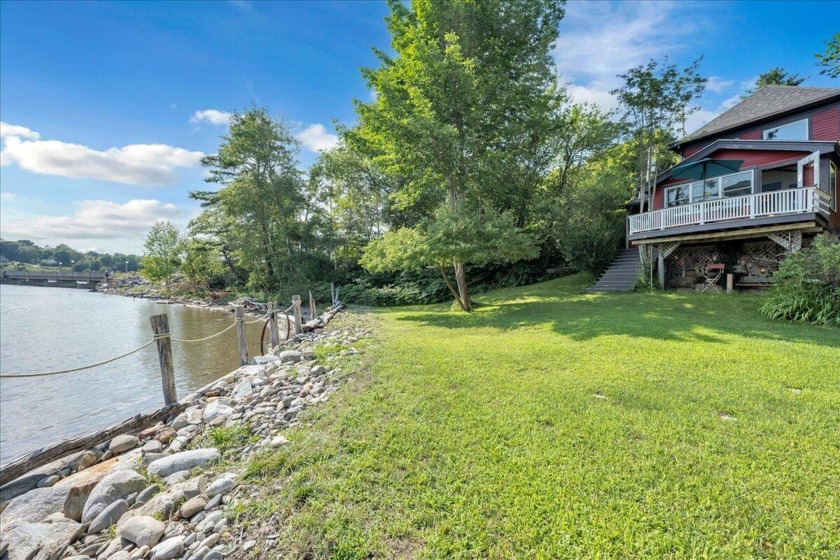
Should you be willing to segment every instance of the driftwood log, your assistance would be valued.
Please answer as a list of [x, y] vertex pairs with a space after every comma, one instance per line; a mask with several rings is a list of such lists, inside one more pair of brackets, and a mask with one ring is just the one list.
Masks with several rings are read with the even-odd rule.
[[185, 404], [175, 404], [162, 408], [150, 413], [137, 415], [119, 424], [82, 437], [63, 441], [51, 446], [39, 449], [17, 459], [0, 468], [0, 485], [3, 485], [26, 473], [72, 453], [93, 447], [118, 435], [144, 429], [174, 414], [179, 413], [185, 408]]

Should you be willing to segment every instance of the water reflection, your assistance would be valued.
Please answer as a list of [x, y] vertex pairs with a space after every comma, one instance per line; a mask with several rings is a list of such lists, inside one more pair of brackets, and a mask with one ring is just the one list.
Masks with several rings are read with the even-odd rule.
[[[81, 290], [1, 285], [0, 290], [0, 369], [4, 374], [47, 371], [88, 364], [115, 356], [137, 347], [152, 338], [149, 315], [167, 313], [173, 338], [186, 339], [202, 338], [219, 331], [233, 323], [233, 314], [228, 312], [158, 304], [145, 300], [91, 293]], [[138, 413], [155, 409], [163, 404], [159, 367], [155, 344], [122, 360], [90, 370], [48, 377], [0, 380], [0, 463], [5, 463], [22, 454], [69, 437], [75, 437], [112, 424]], [[178, 394], [182, 397], [239, 366], [236, 328], [204, 343], [172, 345]], [[262, 323], [246, 325], [250, 356], [258, 355]]]

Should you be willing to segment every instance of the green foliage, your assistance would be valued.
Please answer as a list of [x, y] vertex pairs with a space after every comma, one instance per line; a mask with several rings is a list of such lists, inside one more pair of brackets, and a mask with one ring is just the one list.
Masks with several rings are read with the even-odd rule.
[[168, 221], [158, 221], [151, 229], [144, 243], [144, 253], [141, 259], [141, 271], [149, 280], [169, 282], [181, 263], [180, 246], [180, 236], [176, 227]]
[[801, 77], [797, 74], [790, 74], [781, 67], [775, 67], [760, 75], [756, 80], [754, 88], [747, 91], [746, 95], [742, 96], [742, 99], [750, 95], [762, 87], [770, 85], [798, 86], [808, 78]]
[[14, 241], [0, 240], [0, 255], [12, 262], [31, 264], [37, 264], [50, 259], [62, 263], [62, 266], [71, 266], [75, 272], [96, 271], [107, 268], [111, 268], [117, 271], [138, 271], [140, 256], [118, 253], [110, 254], [91, 251], [83, 253], [63, 244], [53, 247], [42, 247], [29, 240], [22, 240]]
[[560, 250], [568, 263], [578, 269], [596, 275], [605, 269], [617, 254], [625, 231], [625, 213], [623, 205], [627, 197], [626, 187], [623, 182], [615, 177], [595, 175], [587, 177], [581, 183], [570, 188], [560, 198], [560, 214], [557, 227], [557, 238]]
[[761, 305], [761, 312], [771, 318], [828, 325], [840, 327], [840, 239], [827, 234], [817, 236], [811, 244], [785, 259], [774, 276], [771, 291]]
[[840, 78], [840, 32], [834, 34], [830, 40], [825, 41], [826, 49], [824, 53], [820, 53], [814, 54], [818, 61], [817, 65], [824, 67], [820, 70], [820, 74], [828, 76], [832, 78]]
[[226, 283], [226, 271], [221, 256], [213, 242], [194, 236], [183, 241], [182, 248], [184, 256], [180, 271], [190, 280], [198, 283], [207, 288], [223, 288]]
[[232, 451], [251, 443], [254, 439], [249, 426], [245, 424], [238, 424], [240, 425], [212, 427], [201, 438], [193, 444], [194, 449], [204, 446], [211, 446], [219, 449], [222, 455], [226, 456]]

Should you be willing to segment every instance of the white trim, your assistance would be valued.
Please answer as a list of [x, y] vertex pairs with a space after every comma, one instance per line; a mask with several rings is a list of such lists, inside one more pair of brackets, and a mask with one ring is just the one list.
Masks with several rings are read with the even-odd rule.
[[819, 187], [820, 177], [820, 152], [815, 152], [797, 161], [797, 187], [801, 188], [805, 187], [804, 182], [804, 167], [810, 163], [814, 164], [813, 165], [814, 185], [806, 185], [809, 186], [815, 186]]
[[[762, 129], [762, 140], [769, 141], [808, 141], [810, 138], [810, 120], [807, 116], [806, 118], [781, 124], [770, 128]], [[793, 125], [798, 124], [803, 122], [805, 123], [805, 138], [801, 139], [779, 138], [767, 138], [767, 131], [778, 130]]]
[[[699, 185], [705, 181], [716, 181], [717, 185], [717, 196], [705, 200], [717, 200], [725, 198], [733, 198], [723, 196], [723, 190], [722, 179], [749, 172], [751, 184], [750, 194], [756, 193], [756, 169], [752, 168], [733, 173], [719, 176], [708, 179], [689, 182], [663, 188], [663, 208], [670, 208], [703, 202], [694, 200], [693, 192], [695, 185]], [[680, 188], [688, 188], [688, 200], [686, 202], [672, 206], [668, 206], [668, 192]]]

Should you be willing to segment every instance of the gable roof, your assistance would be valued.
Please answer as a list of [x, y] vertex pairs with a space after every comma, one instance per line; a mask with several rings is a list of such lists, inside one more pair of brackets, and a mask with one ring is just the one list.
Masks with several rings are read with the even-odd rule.
[[691, 134], [673, 143], [671, 147], [677, 146], [754, 122], [773, 117], [777, 117], [789, 112], [803, 109], [809, 106], [837, 98], [840, 101], [840, 88], [822, 88], [770, 85], [763, 87]]

